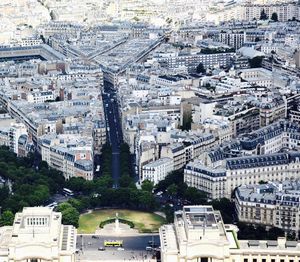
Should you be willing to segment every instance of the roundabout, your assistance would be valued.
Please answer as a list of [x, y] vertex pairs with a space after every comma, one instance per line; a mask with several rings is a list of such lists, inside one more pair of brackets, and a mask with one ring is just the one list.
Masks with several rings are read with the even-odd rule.
[[157, 214], [146, 212], [133, 210], [121, 209], [105, 209], [101, 210], [94, 210], [84, 214], [80, 215], [79, 221], [78, 234], [91, 234], [95, 233], [100, 234], [106, 234], [108, 233], [117, 235], [124, 234], [149, 233], [157, 233], [160, 226], [165, 223], [165, 219]]

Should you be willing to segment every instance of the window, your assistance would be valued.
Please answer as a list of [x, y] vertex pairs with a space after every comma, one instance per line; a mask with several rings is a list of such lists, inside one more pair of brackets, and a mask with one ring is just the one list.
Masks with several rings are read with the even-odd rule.
[[257, 259], [255, 258], [253, 258], [253, 262], [257, 262]]
[[248, 259], [246, 258], [244, 258], [244, 262], [248, 262]]

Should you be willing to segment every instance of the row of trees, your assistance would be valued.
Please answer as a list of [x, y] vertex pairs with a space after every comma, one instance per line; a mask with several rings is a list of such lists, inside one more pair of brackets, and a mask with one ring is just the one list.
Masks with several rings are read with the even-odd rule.
[[81, 178], [72, 178], [67, 181], [66, 182], [65, 186], [73, 191], [77, 197], [69, 200], [67, 204], [63, 204], [59, 205], [58, 210], [62, 212], [63, 216], [63, 222], [69, 224], [76, 226], [78, 225], [79, 213], [80, 213], [87, 209], [106, 207], [118, 207], [143, 210], [152, 211], [159, 207], [152, 193], [153, 185], [151, 182], [147, 181], [142, 185], [142, 189], [138, 190], [134, 182], [134, 176], [132, 171], [131, 158], [129, 147], [127, 144], [123, 143], [120, 147], [120, 169], [119, 188], [113, 188], [112, 169], [112, 151], [110, 145], [105, 145], [102, 150], [102, 173], [101, 177], [96, 178], [92, 181], [88, 181]]
[[120, 174], [119, 183], [120, 187], [126, 188], [127, 187], [135, 187], [134, 180], [134, 173], [132, 169], [131, 161], [131, 157], [130, 150], [128, 144], [124, 143], [122, 143], [120, 147]]
[[[269, 18], [264, 9], [261, 11], [260, 18], [260, 20], [268, 20]], [[277, 22], [278, 20], [278, 15], [275, 11], [273, 14], [272, 12], [271, 19], [272, 21]]]
[[112, 150], [111, 146], [107, 143], [102, 147], [101, 154], [101, 159], [102, 167], [101, 165], [102, 175], [105, 176], [111, 176], [112, 172]]
[[[76, 198], [69, 199], [67, 206], [63, 205], [63, 207], [59, 206], [58, 210], [62, 212], [63, 216], [63, 222], [69, 224], [76, 226], [78, 225], [79, 214], [85, 210], [89, 209], [107, 207], [113, 207], [134, 209], [152, 211], [158, 208], [158, 204], [155, 199], [152, 193], [153, 185], [151, 182], [145, 182], [142, 186], [141, 190], [137, 189], [134, 183], [130, 183], [130, 185], [126, 187], [112, 188], [113, 182], [111, 177], [107, 176], [102, 176], [92, 181], [85, 180], [82, 178], [72, 178], [66, 182], [66, 186], [75, 192], [77, 196]], [[71, 210], [70, 206], [73, 207]]]

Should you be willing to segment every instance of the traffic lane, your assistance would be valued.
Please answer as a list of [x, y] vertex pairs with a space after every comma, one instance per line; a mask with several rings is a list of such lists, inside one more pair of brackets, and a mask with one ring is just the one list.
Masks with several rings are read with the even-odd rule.
[[[160, 246], [159, 234], [155, 235], [150, 235], [142, 236], [144, 235], [139, 236], [125, 237], [101, 236], [96, 236], [98, 237], [97, 239], [90, 235], [77, 236], [77, 247], [78, 249], [87, 250], [98, 250], [99, 247], [103, 247], [104, 245], [104, 241], [107, 240], [123, 240], [123, 247], [125, 250], [136, 251], [145, 251], [147, 246], [149, 246], [149, 241], [155, 241], [153, 242], [159, 246]], [[108, 247], [107, 250], [115, 250], [118, 248], [114, 247]]]
[[111, 143], [113, 147], [113, 151], [116, 148], [118, 148], [119, 142], [120, 142], [118, 138], [119, 138], [119, 131], [116, 126], [116, 123], [115, 123], [113, 115], [109, 115], [108, 118], [110, 130]]
[[68, 200], [73, 197], [63, 195], [61, 194], [56, 194], [52, 196], [49, 201], [49, 202], [53, 203], [51, 202], [57, 202], [58, 204], [61, 203], [68, 201]]

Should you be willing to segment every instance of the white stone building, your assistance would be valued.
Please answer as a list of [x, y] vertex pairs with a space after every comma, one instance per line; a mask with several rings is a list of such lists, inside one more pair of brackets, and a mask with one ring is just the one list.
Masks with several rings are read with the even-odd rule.
[[9, 137], [10, 145], [9, 145], [11, 150], [18, 155], [18, 142], [21, 135], [27, 134], [27, 129], [25, 125], [21, 123], [13, 123], [9, 129]]
[[142, 167], [142, 181], [147, 180], [153, 182], [155, 186], [159, 181], [163, 180], [168, 174], [169, 173], [173, 171], [174, 169], [173, 159], [169, 158], [161, 158], [157, 160], [147, 164]]
[[175, 211], [174, 224], [169, 225], [165, 225], [160, 228], [161, 250], [161, 262], [229, 262], [233, 261], [238, 262], [293, 262], [298, 261], [300, 254], [300, 244], [296, 241], [288, 241], [284, 238], [278, 238], [277, 241], [259, 240], [238, 240], [236, 234], [238, 230], [236, 226], [230, 225], [224, 225], [220, 212], [213, 210], [212, 206], [184, 206], [182, 211]]
[[0, 262], [46, 262], [50, 261], [57, 262], [75, 262], [76, 240], [76, 230], [73, 226], [61, 224], [62, 217], [61, 213], [55, 212], [50, 208], [46, 207], [31, 207], [29, 208], [24, 208], [22, 212], [16, 214], [13, 226], [5, 226], [0, 228]]

